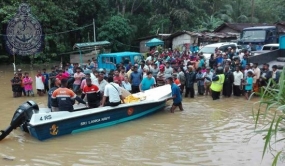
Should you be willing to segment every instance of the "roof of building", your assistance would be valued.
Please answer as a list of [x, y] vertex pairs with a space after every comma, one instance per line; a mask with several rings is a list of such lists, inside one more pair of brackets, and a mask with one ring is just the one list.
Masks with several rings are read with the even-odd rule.
[[169, 36], [167, 39], [172, 39], [178, 36], [185, 34], [187, 34], [191, 36], [195, 36], [201, 38], [230, 38], [239, 36], [239, 33], [218, 33], [212, 32], [214, 33], [210, 32], [197, 32], [183, 31], [180, 31], [176, 32]]
[[90, 47], [104, 45], [108, 45], [111, 43], [107, 41], [97, 41], [99, 42], [95, 42], [81, 43], [77, 43], [73, 46], [74, 50], [76, 48], [80, 49], [81, 48]]
[[254, 24], [248, 23], [224, 23], [222, 24], [214, 30], [214, 32], [218, 32], [223, 29], [223, 28], [228, 27], [239, 32], [240, 32], [245, 28], [259, 26], [271, 26], [274, 24], [258, 23], [252, 23]]
[[114, 53], [104, 53], [99, 55], [102, 56], [108, 56], [112, 57], [117, 56], [125, 56], [138, 55], [142, 55], [138, 52], [116, 52]]

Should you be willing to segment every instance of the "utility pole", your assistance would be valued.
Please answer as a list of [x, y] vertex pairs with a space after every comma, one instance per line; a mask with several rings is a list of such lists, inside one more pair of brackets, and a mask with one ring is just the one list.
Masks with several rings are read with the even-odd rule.
[[93, 28], [94, 38], [94, 42], [96, 42], [96, 36], [95, 23], [95, 19], [93, 19]]
[[254, 10], [254, 0], [251, 0], [252, 4], [251, 5], [251, 24], [253, 24]]

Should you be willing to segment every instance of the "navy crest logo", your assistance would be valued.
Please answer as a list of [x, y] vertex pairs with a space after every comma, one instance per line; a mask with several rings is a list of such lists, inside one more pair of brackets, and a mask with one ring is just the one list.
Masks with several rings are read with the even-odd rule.
[[6, 31], [6, 42], [5, 40], [6, 47], [10, 54], [25, 55], [31, 55], [41, 51], [43, 43], [42, 29], [40, 24], [37, 19], [35, 19], [31, 13], [31, 11], [29, 5], [25, 3], [24, 3], [19, 6], [18, 13], [12, 18], [8, 24]]

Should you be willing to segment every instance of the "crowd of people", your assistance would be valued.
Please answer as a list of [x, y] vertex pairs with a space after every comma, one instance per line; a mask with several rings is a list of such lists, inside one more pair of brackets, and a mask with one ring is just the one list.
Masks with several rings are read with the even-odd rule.
[[[110, 70], [108, 73], [106, 69], [98, 69], [98, 65], [95, 59], [89, 60], [87, 64], [80, 66], [77, 62], [72, 65], [68, 63], [61, 69], [57, 66], [51, 68], [51, 72], [47, 74], [46, 69], [39, 71], [35, 77], [35, 85], [38, 95], [42, 96], [47, 92], [49, 97], [48, 102], [48, 106], [54, 110], [52, 111], [61, 110], [73, 111], [74, 100], [87, 105], [92, 108], [109, 105], [110, 106], [116, 106], [124, 102], [122, 94], [121, 88], [132, 93], [143, 92], [157, 86], [161, 86], [167, 83], [171, 84], [173, 99], [174, 103], [171, 112], [178, 106], [183, 111], [181, 96], [193, 98], [196, 96], [211, 95], [213, 100], [220, 99], [220, 91], [224, 97], [230, 97], [233, 95], [238, 97], [243, 96], [248, 99], [252, 92], [258, 92], [261, 86], [266, 86], [270, 77], [277, 83], [281, 74], [275, 65], [270, 68], [269, 64], [264, 64], [260, 70], [257, 63], [248, 63], [249, 50], [245, 50], [237, 54], [234, 49], [228, 48], [228, 51], [222, 52], [216, 49], [207, 63], [202, 53], [192, 52], [180, 52], [176, 50], [173, 51], [169, 49], [160, 54], [155, 49], [150, 51], [147, 58], [139, 63], [126, 65], [122, 63], [116, 64], [116, 70]], [[14, 97], [27, 96], [34, 96], [33, 87], [33, 80], [26, 71], [23, 75], [20, 69], [11, 81], [13, 94]], [[177, 94], [177, 86], [180, 90]], [[194, 88], [195, 84], [198, 88]], [[195, 89], [198, 89], [196, 94]]]

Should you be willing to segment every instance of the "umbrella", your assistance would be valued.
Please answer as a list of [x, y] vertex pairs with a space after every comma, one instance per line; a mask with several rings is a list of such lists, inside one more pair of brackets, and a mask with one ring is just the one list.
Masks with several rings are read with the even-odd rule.
[[146, 42], [146, 46], [149, 47], [161, 45], [165, 44], [164, 43], [163, 41], [156, 38], [151, 39], [150, 41]]

